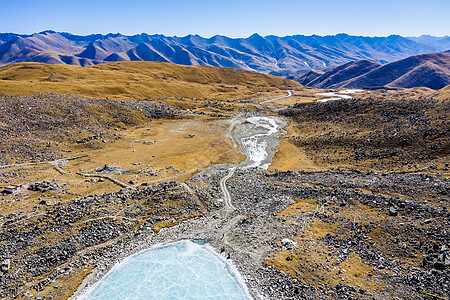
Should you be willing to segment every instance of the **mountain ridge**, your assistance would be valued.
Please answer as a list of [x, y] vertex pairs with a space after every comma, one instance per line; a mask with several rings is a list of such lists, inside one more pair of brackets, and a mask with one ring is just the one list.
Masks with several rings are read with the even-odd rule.
[[280, 75], [293, 78], [314, 69], [327, 71], [332, 68], [356, 60], [367, 59], [382, 63], [388, 63], [414, 55], [441, 51], [446, 44], [436, 38], [409, 39], [398, 35], [393, 35], [386, 37], [370, 37], [342, 34], [322, 36], [316, 35], [295, 35], [282, 37], [270, 35], [264, 37], [256, 33], [247, 38], [232, 38], [220, 35], [207, 38], [196, 35], [189, 35], [182, 37], [156, 34], [152, 35], [144, 33], [129, 36], [118, 33], [94, 34], [84, 36], [48, 30], [28, 35], [9, 33], [0, 33], [0, 66], [18, 62], [39, 62], [87, 66], [114, 61], [129, 60], [157, 61], [191, 65], [205, 65], [223, 67], [230, 67], [275, 75]]
[[348, 63], [332, 69], [327, 72], [308, 81], [307, 78], [308, 73], [298, 79], [300, 83], [316, 88], [364, 88], [381, 87], [402, 88], [425, 87], [437, 90], [441, 89], [450, 84], [450, 51], [435, 53], [430, 53], [412, 56], [404, 59], [382, 65], [375, 62], [370, 63], [366, 60], [360, 60]]

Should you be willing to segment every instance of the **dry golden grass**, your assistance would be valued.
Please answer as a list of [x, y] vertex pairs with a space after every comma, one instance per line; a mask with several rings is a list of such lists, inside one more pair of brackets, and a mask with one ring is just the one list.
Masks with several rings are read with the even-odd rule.
[[[76, 291], [78, 287], [82, 282], [85, 277], [91, 272], [93, 268], [91, 265], [85, 268], [81, 268], [74, 270], [73, 274], [67, 275], [63, 275], [57, 278], [51, 285], [47, 285], [43, 290], [39, 291], [32, 289], [29, 290], [33, 293], [38, 297], [44, 297], [48, 296], [53, 297], [49, 299], [67, 299]], [[29, 297], [19, 296], [18, 299], [29, 299]]]
[[439, 90], [432, 95], [434, 99], [435, 98], [441, 100], [450, 100], [450, 85]]
[[295, 124], [291, 121], [286, 128], [282, 128], [287, 132], [285, 136], [281, 137], [277, 152], [272, 163], [269, 167], [269, 170], [288, 171], [318, 171], [322, 170], [326, 168], [310, 159], [302, 148], [296, 146], [289, 137], [296, 134]]
[[[101, 149], [89, 150], [82, 148], [74, 151], [72, 143], [65, 145], [71, 152], [64, 155], [66, 157], [87, 154], [88, 156], [77, 160], [69, 161], [66, 167], [62, 167], [71, 175], [62, 175], [50, 165], [41, 165], [25, 167], [8, 168], [7, 171], [25, 169], [10, 183], [27, 184], [47, 180], [66, 185], [67, 192], [53, 191], [43, 194], [27, 191], [17, 194], [14, 198], [26, 200], [4, 203], [1, 207], [4, 214], [31, 210], [34, 204], [39, 203], [39, 198], [56, 202], [62, 202], [73, 199], [74, 195], [82, 196], [117, 191], [120, 187], [107, 179], [103, 182], [91, 183], [90, 179], [77, 175], [77, 173], [92, 173], [103, 165], [114, 166], [131, 173], [141, 170], [154, 170], [161, 176], [150, 176], [142, 173], [136, 174], [124, 174], [106, 173], [124, 182], [135, 180], [137, 184], [147, 183], [151, 184], [174, 180], [179, 181], [185, 180], [200, 170], [213, 164], [236, 162], [244, 160], [244, 157], [225, 136], [229, 126], [229, 120], [170, 120], [160, 119], [132, 129], [117, 131], [123, 137], [118, 140], [107, 141]], [[165, 168], [172, 165], [174, 168]]]
[[21, 63], [13, 64], [0, 68], [0, 92], [18, 95], [29, 95], [41, 92], [47, 92], [82, 95], [87, 97], [121, 99], [128, 100], [135, 99], [175, 97], [221, 99], [233, 100], [255, 95], [262, 92], [273, 92], [282, 89], [299, 89], [303, 87], [297, 82], [278, 77], [272, 76], [230, 68], [221, 68], [205, 66], [183, 66], [174, 64], [155, 62], [116, 62], [87, 67], [34, 63]]

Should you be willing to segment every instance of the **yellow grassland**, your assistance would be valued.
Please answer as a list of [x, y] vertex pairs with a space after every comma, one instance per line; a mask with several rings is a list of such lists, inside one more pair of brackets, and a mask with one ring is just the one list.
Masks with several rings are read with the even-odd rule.
[[37, 63], [21, 63], [13, 64], [0, 68], [0, 91], [7, 94], [26, 95], [51, 92], [56, 93], [81, 95], [88, 97], [117, 99], [126, 100], [152, 98], [181, 97], [188, 98], [232, 99], [240, 99], [266, 92], [273, 92], [282, 89], [301, 89], [302, 85], [288, 79], [230, 68], [221, 68], [205, 66], [185, 66], [167, 63], [153, 62], [115, 62], [87, 67], [83, 67], [68, 65], [60, 65]]

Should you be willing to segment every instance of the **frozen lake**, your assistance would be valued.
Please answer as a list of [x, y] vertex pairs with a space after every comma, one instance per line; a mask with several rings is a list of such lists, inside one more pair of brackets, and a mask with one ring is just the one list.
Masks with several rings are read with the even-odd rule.
[[240, 275], [230, 261], [225, 259], [214, 251], [211, 246], [185, 240], [175, 243], [156, 246], [138, 253], [127, 258], [119, 264], [112, 268], [110, 272], [101, 280], [86, 290], [84, 294], [80, 295], [77, 299], [93, 300], [98, 299], [118, 300], [131, 299], [235, 299], [252, 299]]

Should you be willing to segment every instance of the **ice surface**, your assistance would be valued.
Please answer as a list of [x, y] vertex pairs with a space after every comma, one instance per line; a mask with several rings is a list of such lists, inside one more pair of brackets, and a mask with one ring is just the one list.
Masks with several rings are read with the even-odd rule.
[[238, 299], [252, 299], [240, 275], [229, 260], [225, 260], [213, 250], [211, 246], [199, 244], [186, 240], [170, 244], [156, 246], [129, 257], [115, 267], [101, 280], [89, 288], [84, 294], [80, 295], [77, 299], [95, 300], [100, 299], [116, 300], [133, 299]]
[[352, 94], [358, 92], [362, 92], [365, 90], [357, 89], [349, 89], [345, 90], [342, 90], [337, 93], [332, 92], [324, 93], [316, 93], [316, 95], [326, 96], [330, 96], [332, 98], [320, 99], [322, 100], [317, 100], [317, 102], [325, 102], [338, 100], [345, 99], [352, 99], [352, 96], [347, 95], [350, 94]]
[[351, 94], [359, 92], [363, 92], [365, 90], [359, 89], [349, 89], [345, 90], [339, 91], [340, 95], [341, 93], [344, 94]]
[[[351, 99], [352, 97], [348, 95], [344, 95], [340, 94], [341, 92], [339, 92], [339, 94], [333, 92], [329, 92], [327, 93], [316, 93], [316, 95], [326, 96], [330, 96], [330, 98], [322, 99], [316, 101], [319, 102], [325, 102], [338, 100], [345, 99]], [[345, 90], [341, 93], [347, 94], [351, 94], [352, 92], [352, 90]]]
[[317, 102], [325, 102], [339, 100], [343, 99], [345, 98], [341, 98], [333, 97], [334, 98], [329, 98], [317, 100]]

